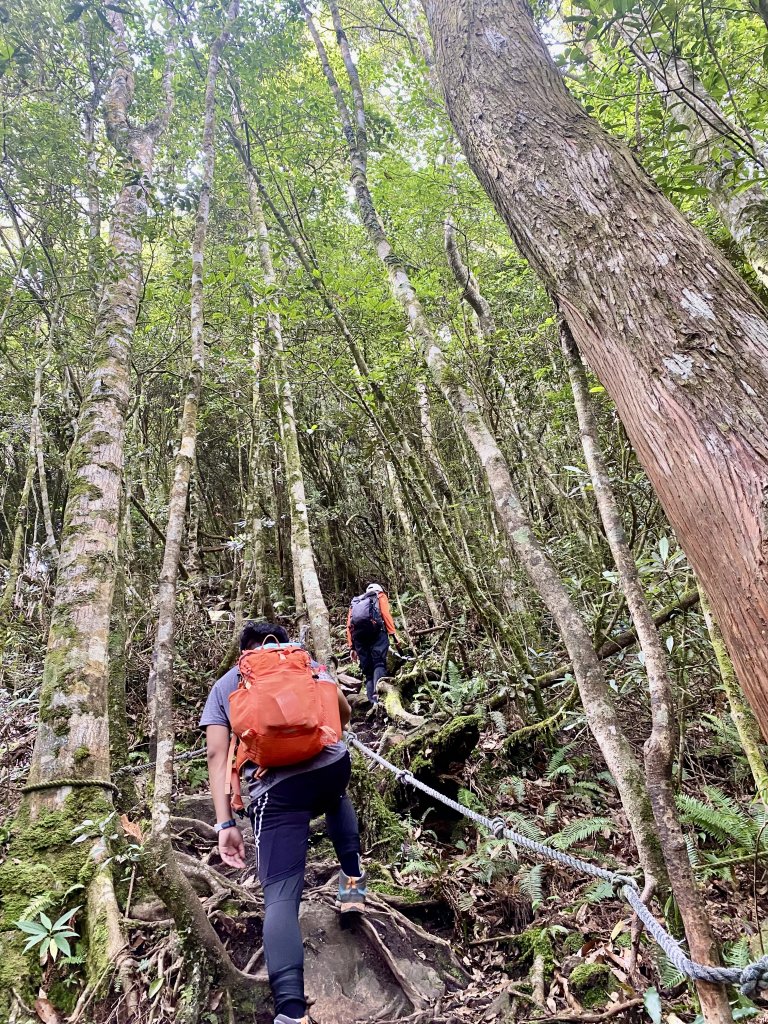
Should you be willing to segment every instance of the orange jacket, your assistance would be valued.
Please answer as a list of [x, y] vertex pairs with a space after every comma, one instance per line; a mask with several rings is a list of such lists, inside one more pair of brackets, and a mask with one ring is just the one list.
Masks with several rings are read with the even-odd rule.
[[[387, 595], [383, 591], [378, 593], [379, 605], [385, 629], [389, 636], [396, 635], [396, 627], [390, 611], [390, 607]], [[347, 637], [348, 645], [351, 649], [353, 645], [352, 641], [351, 622], [351, 605], [349, 608], [347, 620]]]

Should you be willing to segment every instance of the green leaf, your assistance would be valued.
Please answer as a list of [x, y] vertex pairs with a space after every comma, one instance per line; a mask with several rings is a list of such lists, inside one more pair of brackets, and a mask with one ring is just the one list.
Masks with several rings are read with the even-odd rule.
[[49, 933], [52, 929], [52, 922], [44, 912], [40, 912], [39, 916], [42, 923]]
[[662, 561], [666, 561], [668, 557], [669, 553], [669, 539], [665, 536], [660, 538], [658, 547], [660, 556]]
[[16, 927], [23, 932], [33, 935], [47, 935], [50, 930], [46, 928], [39, 922], [30, 921], [24, 920], [16, 921]]
[[54, 941], [57, 948], [67, 956], [71, 956], [71, 948], [68, 939], [61, 934], [54, 935]]
[[162, 987], [164, 983], [164, 977], [161, 975], [152, 982], [149, 987], [148, 993], [150, 1000], [159, 992]]
[[662, 1008], [659, 994], [655, 987], [650, 987], [644, 994], [643, 1001], [645, 1009], [654, 1024], [661, 1024], [662, 1018]]
[[55, 931], [61, 929], [74, 915], [82, 907], [78, 906], [62, 915], [53, 925], [51, 930]]

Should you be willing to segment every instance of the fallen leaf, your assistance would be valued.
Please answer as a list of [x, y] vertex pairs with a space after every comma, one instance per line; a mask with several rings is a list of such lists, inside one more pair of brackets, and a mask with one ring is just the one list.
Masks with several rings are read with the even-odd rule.
[[143, 834], [139, 825], [131, 821], [126, 814], [121, 814], [120, 819], [121, 824], [125, 833], [135, 838], [139, 844], [143, 844]]
[[58, 1013], [52, 1003], [46, 998], [37, 998], [34, 1003], [34, 1008], [40, 1020], [45, 1024], [61, 1024], [61, 1020]]

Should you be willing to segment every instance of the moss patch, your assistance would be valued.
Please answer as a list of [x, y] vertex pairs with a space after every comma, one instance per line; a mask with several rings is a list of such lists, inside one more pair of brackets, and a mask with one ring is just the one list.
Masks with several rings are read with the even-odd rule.
[[591, 1008], [602, 1007], [606, 1002], [614, 982], [612, 973], [608, 965], [596, 963], [586, 963], [576, 966], [570, 976], [569, 981], [571, 989], [576, 995], [585, 1008]]
[[363, 847], [377, 843], [377, 849], [387, 857], [391, 856], [402, 844], [405, 838], [405, 829], [398, 817], [387, 805], [385, 797], [379, 787], [381, 777], [373, 775], [368, 769], [368, 764], [358, 752], [352, 751], [352, 778], [350, 784], [350, 797], [357, 813]]
[[550, 933], [541, 928], [530, 928], [520, 934], [517, 939], [518, 946], [520, 953], [520, 961], [533, 962], [538, 956], [543, 960], [545, 973], [549, 977], [554, 971], [555, 954]]

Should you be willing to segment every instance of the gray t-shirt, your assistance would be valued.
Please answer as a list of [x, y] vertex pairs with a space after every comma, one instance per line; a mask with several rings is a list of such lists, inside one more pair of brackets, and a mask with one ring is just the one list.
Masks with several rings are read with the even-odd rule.
[[[345, 743], [340, 741], [326, 747], [312, 758], [299, 764], [270, 769], [262, 779], [257, 780], [253, 777], [257, 767], [247, 763], [243, 773], [248, 785], [251, 800], [256, 800], [278, 783], [295, 775], [327, 766], [344, 756], [347, 750]], [[235, 665], [216, 681], [211, 690], [202, 713], [199, 724], [202, 729], [210, 725], [221, 725], [230, 729], [229, 705], [229, 696], [237, 689], [239, 681], [238, 667]], [[320, 682], [336, 686], [332, 679], [323, 672], [319, 672]], [[319, 668], [315, 662], [312, 667]]]

